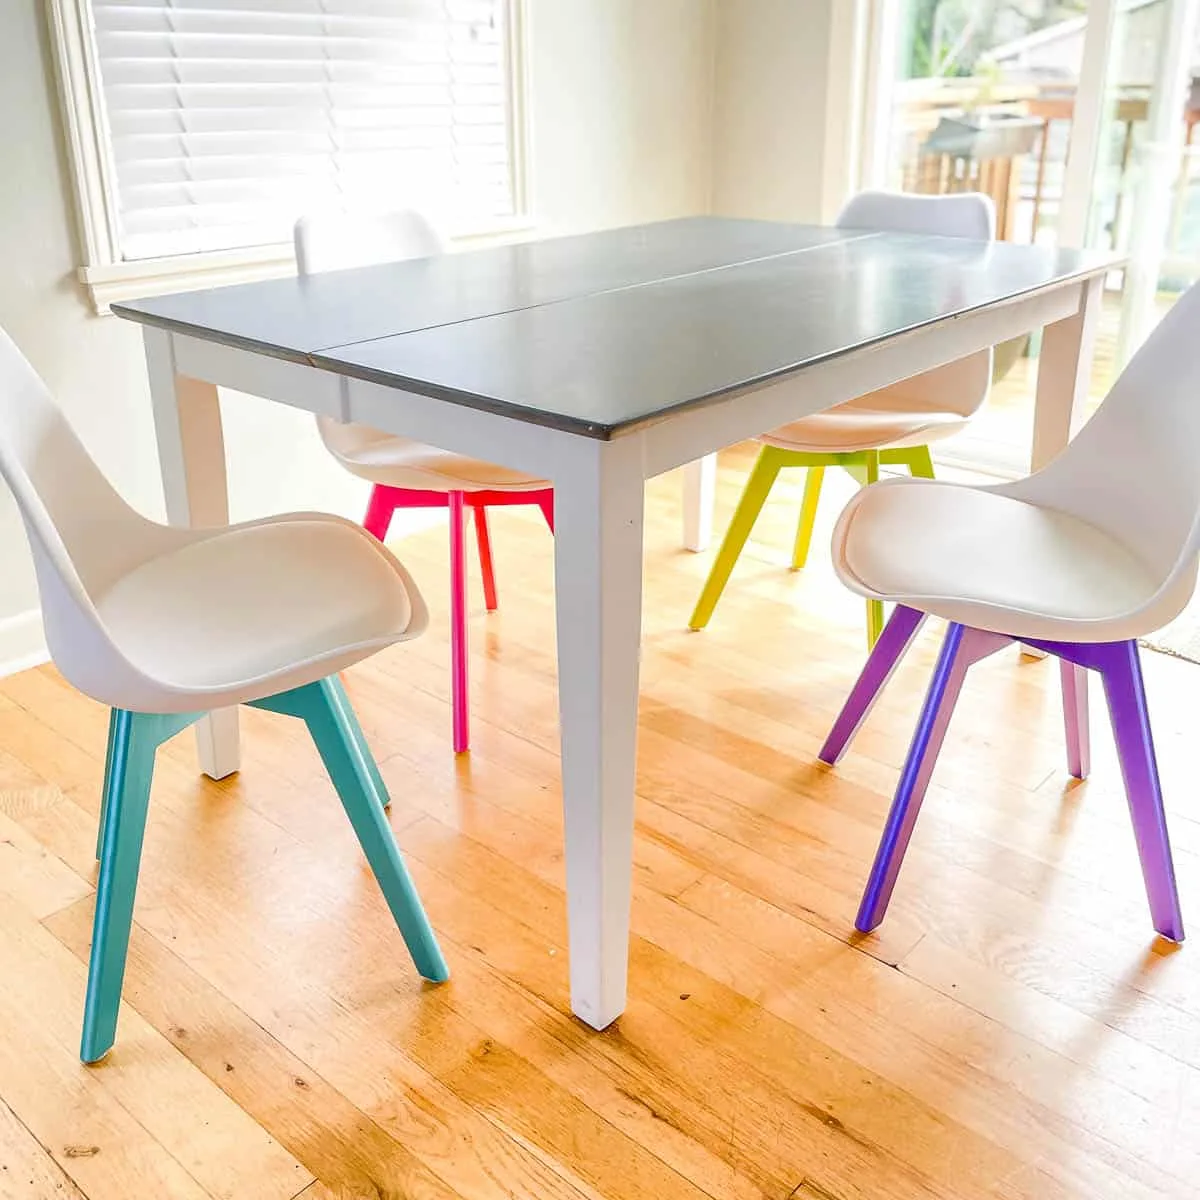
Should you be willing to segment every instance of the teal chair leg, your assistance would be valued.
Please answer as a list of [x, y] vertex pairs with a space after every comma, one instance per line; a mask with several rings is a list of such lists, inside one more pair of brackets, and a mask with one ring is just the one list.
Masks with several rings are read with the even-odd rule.
[[107, 815], [110, 805], [110, 794], [113, 771], [112, 767], [117, 736], [119, 717], [119, 710], [112, 709], [110, 715], [106, 757], [99, 815], [95, 856], [98, 861], [101, 857]]
[[114, 1041], [155, 758], [158, 745], [197, 720], [199, 714], [158, 715], [112, 710], [101, 820], [100, 863], [80, 1057], [87, 1063], [98, 1061], [111, 1047]]
[[781, 468], [786, 454], [774, 447], [765, 446], [761, 449], [689, 622], [689, 628], [702, 629], [708, 622]]
[[800, 515], [793, 550], [792, 569], [797, 570], [802, 569], [806, 564], [813, 534], [825, 469], [823, 466], [811, 466], [807, 468], [805, 485]]
[[420, 975], [431, 981], [440, 982], [449, 978], [449, 970], [384, 814], [378, 771], [338, 680], [329, 678], [253, 703], [257, 707], [304, 719]]
[[384, 809], [390, 808], [391, 799], [375, 758], [370, 749], [353, 707], [338, 676], [329, 676], [326, 681], [330, 684], [331, 699], [335, 701], [353, 738], [358, 751], [370, 774], [377, 798]]

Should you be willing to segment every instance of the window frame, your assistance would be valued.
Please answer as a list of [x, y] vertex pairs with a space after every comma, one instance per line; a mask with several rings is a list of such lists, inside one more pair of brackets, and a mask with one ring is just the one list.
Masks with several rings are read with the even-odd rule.
[[[46, 0], [62, 121], [73, 181], [82, 257], [77, 273], [95, 312], [105, 314], [112, 303], [157, 294], [286, 276], [295, 273], [294, 249], [287, 243], [132, 260], [121, 257], [117, 218], [119, 198], [102, 93], [100, 66], [92, 30], [91, 0]], [[533, 227], [529, 205], [527, 151], [529, 145], [526, 0], [502, 0], [506, 8], [506, 72], [510, 183], [513, 199], [513, 215], [450, 230], [451, 242], [475, 244], [506, 240]]]

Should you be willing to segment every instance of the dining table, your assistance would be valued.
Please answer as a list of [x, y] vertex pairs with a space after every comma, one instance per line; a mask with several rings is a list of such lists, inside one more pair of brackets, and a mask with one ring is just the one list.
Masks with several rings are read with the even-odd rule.
[[[555, 490], [555, 593], [571, 1008], [582, 1021], [601, 1030], [621, 1014], [626, 1002], [635, 800], [645, 481], [682, 467], [686, 544], [703, 546], [711, 519], [714, 455], [717, 450], [991, 346], [1041, 329], [1030, 463], [1036, 470], [1063, 449], [1083, 419], [1105, 278], [1115, 260], [1100, 252], [702, 215], [298, 277], [280, 278], [112, 304], [116, 315], [142, 325], [167, 517], [172, 524], [215, 525], [230, 519], [218, 387], [371, 427], [549, 479]], [[222, 710], [206, 716], [198, 730], [201, 770], [217, 779], [239, 768], [238, 711]]]

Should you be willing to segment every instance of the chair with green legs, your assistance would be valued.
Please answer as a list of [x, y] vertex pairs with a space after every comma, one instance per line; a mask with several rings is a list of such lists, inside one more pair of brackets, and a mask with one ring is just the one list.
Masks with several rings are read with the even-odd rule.
[[[762, 447], [688, 625], [695, 630], [707, 625], [780, 470], [803, 467], [807, 474], [791, 565], [794, 570], [806, 565], [825, 471], [830, 466], [842, 467], [863, 485], [876, 482], [881, 466], [902, 466], [915, 476], [934, 476], [929, 444], [961, 430], [987, 399], [992, 373], [992, 351], [981, 352], [781, 427], [759, 438]], [[837, 220], [840, 228], [942, 235], [984, 241], [994, 238], [995, 214], [991, 199], [979, 192], [937, 196], [865, 191], [848, 202]], [[867, 642], [873, 646], [883, 626], [883, 606], [876, 600], [867, 601]]]
[[245, 704], [304, 720], [419, 973], [433, 982], [448, 978], [448, 969], [386, 819], [387, 792], [337, 673], [389, 645], [415, 637], [427, 626], [427, 612], [420, 593], [402, 565], [368, 533], [351, 522], [321, 514], [294, 514], [219, 528], [171, 528], [143, 518], [117, 495], [56, 408], [41, 381], [8, 337], [0, 331], [0, 472], [17, 498], [36, 568], [48, 647], [61, 673], [82, 691], [112, 708], [97, 854], [100, 861], [81, 1050], [85, 1063], [100, 1060], [114, 1042], [157, 746], [215, 709]]

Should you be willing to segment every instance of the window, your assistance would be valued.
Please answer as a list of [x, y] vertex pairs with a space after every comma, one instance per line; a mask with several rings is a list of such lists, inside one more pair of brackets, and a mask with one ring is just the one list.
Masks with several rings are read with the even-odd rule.
[[523, 208], [519, 169], [517, 0], [51, 0], [63, 96], [80, 200], [86, 260], [81, 273], [100, 309], [117, 297], [290, 270], [290, 228], [299, 214], [319, 208], [416, 204], [438, 215], [452, 231], [479, 234], [513, 224]]

